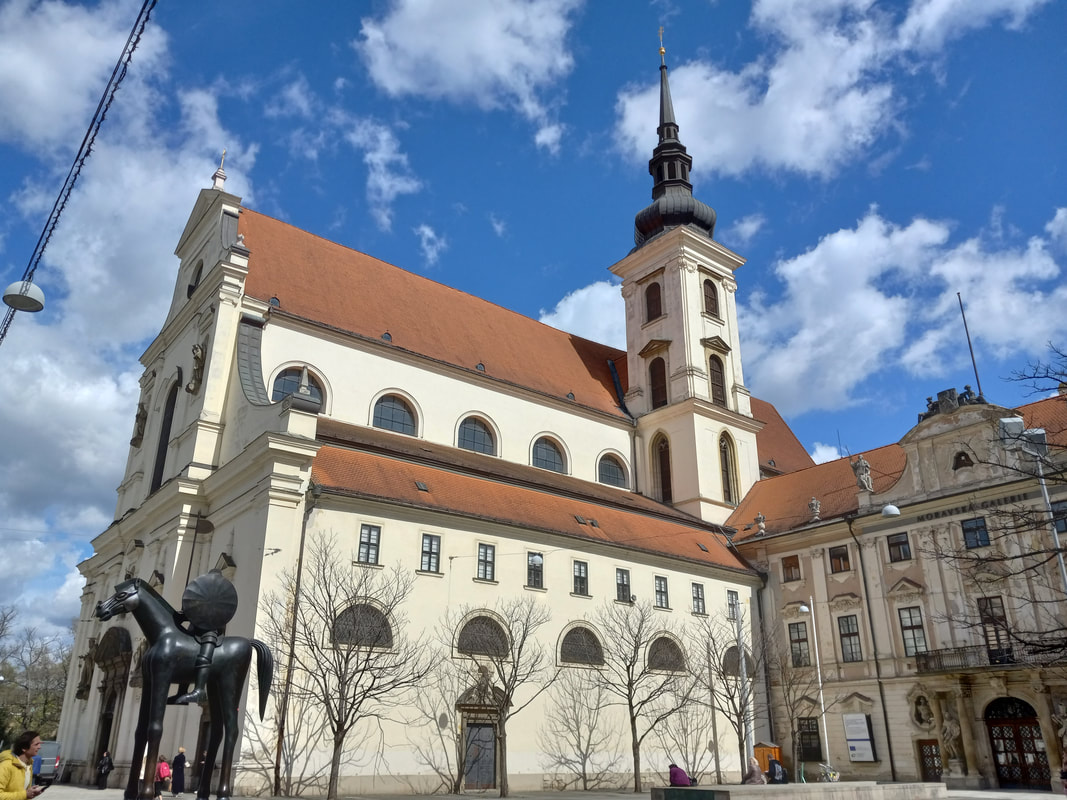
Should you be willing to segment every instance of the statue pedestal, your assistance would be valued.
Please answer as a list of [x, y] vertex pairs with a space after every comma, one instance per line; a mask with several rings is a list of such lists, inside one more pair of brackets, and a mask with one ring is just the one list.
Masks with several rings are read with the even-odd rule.
[[964, 774], [962, 761], [958, 758], [949, 758], [947, 764], [947, 768], [941, 776], [946, 788], [955, 790], [968, 789], [984, 789], [989, 788], [988, 781], [981, 774]]

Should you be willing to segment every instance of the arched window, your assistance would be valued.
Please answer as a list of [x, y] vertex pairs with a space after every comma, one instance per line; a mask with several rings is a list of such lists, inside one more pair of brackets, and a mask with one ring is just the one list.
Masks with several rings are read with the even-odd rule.
[[546, 437], [541, 437], [534, 444], [532, 456], [532, 464], [537, 467], [560, 473], [566, 473], [565, 463], [562, 452], [555, 443]]
[[308, 372], [306, 367], [292, 367], [284, 370], [275, 378], [272, 390], [272, 401], [277, 402], [298, 391], [305, 377], [310, 395], [312, 400], [318, 404], [320, 411], [323, 406], [323, 393], [321, 385], [317, 379]]
[[961, 451], [955, 454], [952, 467], [954, 471], [966, 467], [974, 466], [973, 461], [967, 452]]
[[722, 361], [718, 356], [712, 355], [709, 360], [709, 376], [712, 404], [726, 408], [725, 373], [724, 366]]
[[665, 364], [663, 358], [657, 357], [650, 362], [649, 369], [649, 379], [651, 399], [651, 405], [653, 409], [667, 405], [668, 401]]
[[685, 672], [685, 658], [678, 644], [669, 637], [661, 636], [654, 640], [650, 646], [648, 654], [648, 665], [650, 669], [674, 672]]
[[490, 455], [496, 455], [495, 441], [492, 430], [482, 421], [474, 417], [468, 417], [460, 424], [458, 439], [458, 446], [463, 449]]
[[372, 426], [409, 435], [415, 435], [416, 431], [415, 418], [411, 409], [404, 399], [395, 395], [386, 395], [379, 399], [375, 405]]
[[646, 318], [646, 322], [659, 318], [662, 314], [662, 309], [661, 288], [659, 282], [652, 282], [645, 288]]
[[733, 444], [729, 436], [724, 433], [720, 436], [719, 443], [720, 465], [723, 496], [724, 502], [735, 505], [739, 502], [736, 478], [736, 471]]
[[[740, 664], [737, 646], [730, 646], [725, 652], [723, 656], [722, 671], [725, 676], [738, 677]], [[754, 676], [756, 668], [755, 663], [750, 653], [746, 650], [745, 655], [746, 675]]]
[[593, 665], [604, 665], [604, 656], [602, 646], [594, 632], [588, 628], [579, 626], [572, 629], [563, 637], [560, 650], [560, 662], [565, 663]]
[[655, 484], [658, 491], [659, 499], [663, 502], [669, 504], [673, 502], [670, 450], [669, 440], [661, 434], [653, 443], [653, 465]]
[[713, 280], [707, 279], [703, 282], [704, 308], [705, 312], [716, 317], [720, 317], [718, 293]]
[[167, 453], [169, 448], [169, 442], [180, 381], [174, 384], [168, 395], [165, 405], [161, 429], [157, 446], [157, 451], [150, 488], [150, 493], [154, 492], [162, 485]]
[[624, 488], [627, 486], [627, 481], [625, 469], [619, 459], [611, 455], [606, 455], [601, 458], [598, 467], [598, 479], [601, 483], [617, 487]]
[[354, 646], [387, 649], [393, 647], [393, 635], [391, 627], [385, 614], [379, 608], [367, 603], [349, 606], [337, 616], [332, 627], [332, 640], [335, 645], [350, 645]]
[[457, 651], [466, 655], [484, 655], [494, 657], [505, 657], [508, 653], [508, 642], [506, 633], [499, 623], [487, 616], [477, 616], [468, 621], [460, 631], [457, 641]]

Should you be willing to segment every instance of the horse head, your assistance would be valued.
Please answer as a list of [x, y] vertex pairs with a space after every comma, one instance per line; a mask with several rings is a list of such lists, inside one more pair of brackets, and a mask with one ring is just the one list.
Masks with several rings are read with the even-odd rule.
[[112, 596], [98, 604], [94, 615], [102, 621], [107, 621], [116, 615], [134, 611], [140, 603], [140, 591], [144, 585], [140, 578], [134, 578], [122, 582], [116, 586], [116, 591]]

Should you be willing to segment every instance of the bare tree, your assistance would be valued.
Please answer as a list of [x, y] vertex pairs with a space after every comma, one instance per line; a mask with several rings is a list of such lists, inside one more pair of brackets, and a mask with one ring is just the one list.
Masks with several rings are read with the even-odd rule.
[[619, 750], [619, 734], [608, 721], [603, 720], [605, 710], [614, 700], [592, 671], [584, 669], [570, 668], [562, 671], [550, 694], [550, 700], [539, 736], [540, 746], [545, 756], [543, 764], [546, 769], [561, 770], [573, 776], [565, 788], [573, 784], [584, 790], [596, 789], [612, 783], [610, 776], [616, 771], [622, 756]]
[[[263, 601], [264, 618], [280, 613], [291, 625], [288, 635], [294, 646], [281, 651], [279, 661], [292, 666], [283, 675], [283, 695], [291, 702], [295, 699], [316, 710], [331, 738], [332, 750], [327, 796], [335, 799], [346, 740], [361, 725], [365, 734], [376, 729], [404, 699], [404, 694], [422, 680], [431, 666], [424, 643], [407, 637], [403, 606], [412, 589], [412, 577], [399, 566], [383, 569], [357, 565], [353, 556], [344, 554], [335, 546], [332, 534], [321, 534], [312, 538], [297, 568], [282, 573], [280, 592], [267, 595]], [[302, 589], [297, 592], [298, 576]]]
[[532, 597], [499, 601], [489, 613], [468, 608], [447, 617], [441, 629], [450, 637], [455, 634], [456, 639], [443, 642], [451, 652], [472, 658], [478, 667], [479, 679], [468, 691], [468, 698], [478, 705], [491, 707], [496, 718], [495, 736], [500, 772], [498, 784], [500, 797], [508, 797], [507, 723], [510, 719], [525, 709], [554, 682], [558, 674], [551, 654], [538, 639], [537, 632], [551, 620], [549, 608]]
[[[7, 738], [21, 730], [31, 729], [40, 731], [44, 739], [53, 739], [57, 732], [72, 650], [70, 638], [60, 635], [43, 635], [35, 628], [26, 628], [18, 631], [10, 630], [12, 618], [8, 616], [7, 655], [0, 668], [4, 677], [2, 704], [5, 712], [3, 721]], [[0, 610], [0, 624], [6, 615]]]
[[604, 638], [605, 666], [595, 674], [600, 686], [614, 697], [614, 703], [624, 706], [628, 714], [633, 764], [634, 793], [641, 791], [641, 746], [645, 739], [666, 719], [690, 702], [693, 685], [684, 652], [678, 642], [678, 638], [660, 619], [649, 604], [623, 604], [611, 602], [601, 606], [594, 618]]
[[406, 727], [407, 739], [418, 761], [432, 770], [439, 784], [432, 792], [460, 793], [465, 771], [459, 713], [456, 708], [457, 701], [472, 684], [471, 662], [453, 660], [449, 651], [441, 650], [431, 672], [413, 694], [413, 704], [417, 712]]
[[[667, 717], [655, 731], [655, 739], [668, 762], [672, 760], [681, 764], [690, 778], [699, 783], [703, 781], [704, 773], [711, 767], [719, 742], [715, 741], [711, 716], [716, 712], [708, 704], [692, 701], [683, 704], [673, 713]], [[668, 704], [674, 704], [674, 698], [667, 698]]]

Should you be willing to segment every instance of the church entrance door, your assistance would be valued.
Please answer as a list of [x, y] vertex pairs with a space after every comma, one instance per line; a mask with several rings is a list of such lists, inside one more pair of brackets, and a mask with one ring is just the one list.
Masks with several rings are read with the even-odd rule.
[[466, 727], [465, 768], [465, 788], [477, 790], [496, 788], [495, 726], [491, 724], [474, 724], [468, 723]]
[[939, 743], [937, 739], [926, 739], [917, 741], [920, 761], [921, 781], [926, 782], [940, 782], [942, 778], [943, 765]]
[[1019, 698], [1003, 697], [991, 702], [984, 713], [997, 772], [999, 789], [1027, 789], [1050, 790], [1050, 770], [1045, 746], [1036, 712], [1029, 704]]

